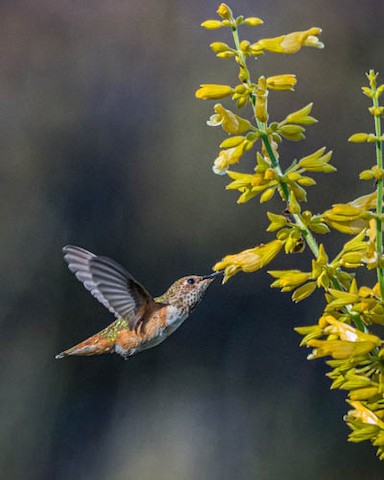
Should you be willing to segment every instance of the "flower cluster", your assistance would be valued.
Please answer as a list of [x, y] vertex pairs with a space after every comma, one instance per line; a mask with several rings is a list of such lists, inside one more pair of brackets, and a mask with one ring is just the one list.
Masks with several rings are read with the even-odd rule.
[[363, 332], [347, 323], [341, 315], [338, 320], [334, 315], [324, 314], [320, 319], [317, 325], [306, 327], [299, 327], [294, 330], [304, 336], [301, 344], [313, 348], [312, 352], [307, 358], [312, 359], [323, 357], [332, 357], [326, 362], [333, 370], [326, 375], [332, 380], [331, 389], [340, 389], [346, 391], [348, 396], [348, 403], [355, 409], [348, 412], [344, 419], [352, 430], [348, 440], [355, 442], [370, 440], [374, 446], [378, 447], [377, 453], [380, 459], [384, 461], [384, 403], [383, 399], [384, 383], [384, 343], [378, 336]]
[[[239, 192], [238, 203], [242, 204], [258, 197], [261, 204], [279, 198], [284, 204], [283, 213], [267, 212], [269, 223], [267, 230], [276, 236], [269, 242], [225, 257], [214, 265], [214, 270], [224, 270], [224, 282], [239, 272], [254, 272], [266, 266], [282, 253], [289, 254], [302, 253], [307, 245], [313, 256], [310, 266], [304, 271], [297, 269], [268, 271], [274, 280], [271, 286], [292, 293], [293, 302], [303, 301], [317, 289], [324, 291], [325, 305], [321, 319], [314, 325], [295, 328], [304, 337], [301, 344], [313, 349], [308, 359], [331, 357], [327, 362], [332, 369], [328, 375], [332, 380], [332, 387], [347, 391], [348, 401], [352, 408], [344, 418], [352, 431], [349, 438], [353, 442], [368, 440], [377, 447], [379, 459], [384, 459], [384, 342], [380, 337], [369, 332], [370, 325], [384, 326], [383, 180], [384, 176], [381, 123], [384, 107], [378, 103], [384, 91], [384, 85], [377, 85], [377, 74], [371, 70], [367, 75], [369, 86], [363, 88], [363, 92], [373, 103], [368, 109], [374, 120], [374, 132], [356, 133], [349, 138], [349, 142], [373, 144], [376, 150], [376, 164], [361, 171], [359, 179], [375, 181], [375, 190], [348, 202], [336, 204], [326, 211], [316, 214], [301, 208], [307, 197], [307, 189], [317, 183], [312, 174], [328, 174], [337, 170], [330, 163], [332, 152], [321, 148], [301, 158], [286, 162], [280, 158], [279, 148], [282, 142], [304, 140], [306, 128], [316, 123], [310, 103], [280, 119], [271, 121], [268, 104], [270, 92], [293, 91], [297, 83], [296, 75], [289, 73], [268, 77], [260, 73], [253, 78], [247, 64], [248, 57], [259, 58], [269, 53], [293, 54], [305, 47], [324, 48], [318, 37], [322, 30], [318, 27], [254, 41], [239, 39], [239, 27], [246, 26], [256, 27], [264, 22], [256, 17], [235, 17], [227, 4], [221, 4], [217, 11], [219, 19], [203, 21], [202, 27], [211, 30], [229, 27], [233, 35], [233, 46], [217, 40], [209, 46], [218, 58], [234, 60], [238, 68], [238, 79], [233, 85], [217, 84], [203, 84], [196, 92], [196, 97], [205, 100], [232, 100], [238, 109], [250, 108], [250, 115], [236, 113], [227, 105], [215, 103], [214, 112], [206, 124], [221, 127], [227, 136], [221, 143], [213, 167], [214, 173], [228, 176], [231, 181], [225, 188]], [[325, 242], [319, 243], [315, 236], [329, 234], [333, 230], [349, 236], [334, 259], [328, 255]], [[359, 285], [357, 274], [362, 268], [377, 275], [371, 285]], [[247, 163], [254, 156], [253, 170], [239, 171], [239, 166]]]

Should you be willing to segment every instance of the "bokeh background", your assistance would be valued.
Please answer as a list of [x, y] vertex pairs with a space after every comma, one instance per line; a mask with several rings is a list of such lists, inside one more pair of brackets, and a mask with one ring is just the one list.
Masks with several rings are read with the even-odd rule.
[[[87, 293], [65, 267], [61, 247], [70, 242], [120, 261], [154, 294], [161, 294], [174, 279], [189, 273], [208, 273], [217, 259], [271, 238], [266, 232], [265, 208], [256, 201], [237, 207], [236, 193], [223, 190], [228, 179], [212, 175], [211, 166], [224, 132], [205, 126], [214, 103], [195, 100], [194, 92], [200, 83], [235, 82], [236, 68], [230, 61], [217, 60], [207, 46], [214, 40], [230, 40], [226, 31], [209, 32], [198, 27], [203, 20], [214, 17], [219, 1], [156, 0], [0, 0], [0, 52], [1, 142], [0, 183], [0, 308], [1, 385], [0, 390], [0, 478], [16, 480], [89, 480], [164, 479], [168, 480], [223, 479], [287, 480], [380, 479], [384, 471], [369, 444], [347, 444], [348, 429], [341, 418], [347, 409], [342, 392], [330, 392], [324, 361], [306, 362], [307, 351], [298, 348], [299, 337], [292, 327], [315, 322], [323, 307], [321, 294], [295, 306], [288, 295], [269, 289], [270, 279], [264, 271], [251, 275], [240, 274], [223, 287], [216, 283], [188, 322], [161, 346], [124, 361], [116, 355], [55, 361], [53, 355], [103, 328], [113, 317]], [[231, 3], [235, 13], [262, 17], [266, 23], [257, 29], [243, 29], [243, 35], [251, 40], [321, 25], [325, 51], [306, 49], [293, 56], [268, 56], [251, 66], [266, 74], [297, 73], [299, 82], [295, 93], [271, 93], [271, 113], [276, 119], [314, 100], [319, 124], [309, 129], [306, 143], [287, 145], [280, 151], [286, 162], [324, 146], [335, 150], [333, 162], [339, 174], [320, 176], [309, 197], [308, 208], [317, 212], [338, 201], [348, 201], [372, 187], [357, 181], [357, 172], [374, 163], [372, 148], [346, 143], [351, 132], [371, 130], [367, 99], [359, 93], [369, 67], [384, 72], [383, 0], [290, 0], [241, 0]], [[310, 254], [280, 259], [272, 267], [308, 266]], [[343, 238], [323, 239], [332, 253]], [[244, 160], [242, 169], [251, 169], [251, 161]], [[284, 205], [276, 204], [272, 208], [280, 212]]]

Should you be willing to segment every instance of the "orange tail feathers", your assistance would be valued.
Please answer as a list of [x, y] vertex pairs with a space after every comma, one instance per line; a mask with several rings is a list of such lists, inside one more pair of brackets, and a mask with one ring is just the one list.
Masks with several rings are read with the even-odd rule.
[[60, 359], [69, 356], [87, 356], [100, 355], [104, 354], [109, 353], [113, 350], [115, 343], [113, 339], [100, 336], [100, 334], [97, 334], [64, 351], [55, 356], [56, 359]]

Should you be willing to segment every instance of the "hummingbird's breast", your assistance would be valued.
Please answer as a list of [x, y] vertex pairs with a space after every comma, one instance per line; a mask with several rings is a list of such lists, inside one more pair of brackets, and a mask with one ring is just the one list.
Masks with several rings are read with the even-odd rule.
[[172, 305], [167, 306], [168, 311], [167, 314], [165, 332], [166, 330], [168, 336], [176, 330], [186, 319], [188, 315], [187, 311], [184, 310]]
[[151, 313], [141, 328], [137, 331], [122, 330], [117, 337], [115, 347], [116, 352], [124, 356], [129, 356], [133, 354], [153, 347], [161, 343], [179, 327], [188, 316], [187, 312], [175, 306], [169, 305], [162, 305]]
[[163, 306], [154, 313], [149, 321], [145, 326], [143, 339], [140, 346], [140, 350], [151, 348], [161, 343], [175, 331], [184, 321], [188, 317], [187, 313], [172, 305]]

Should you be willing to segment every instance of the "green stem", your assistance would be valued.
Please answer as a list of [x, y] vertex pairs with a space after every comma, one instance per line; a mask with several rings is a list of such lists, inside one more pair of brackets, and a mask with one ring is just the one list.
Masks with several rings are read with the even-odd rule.
[[[383, 234], [382, 230], [383, 196], [383, 179], [379, 177], [377, 184], [376, 223], [376, 247], [379, 260], [379, 264], [377, 267], [377, 274], [378, 282], [380, 287], [381, 297], [384, 298], [384, 275], [382, 266], [380, 264], [383, 254]], [[383, 170], [383, 147], [381, 137], [381, 124], [379, 116], [375, 115], [374, 117], [375, 131], [376, 136], [378, 139], [375, 144], [376, 150], [376, 156], [377, 166], [379, 170]], [[375, 90], [375, 94], [373, 98], [373, 106], [378, 107], [379, 105], [378, 98]]]

